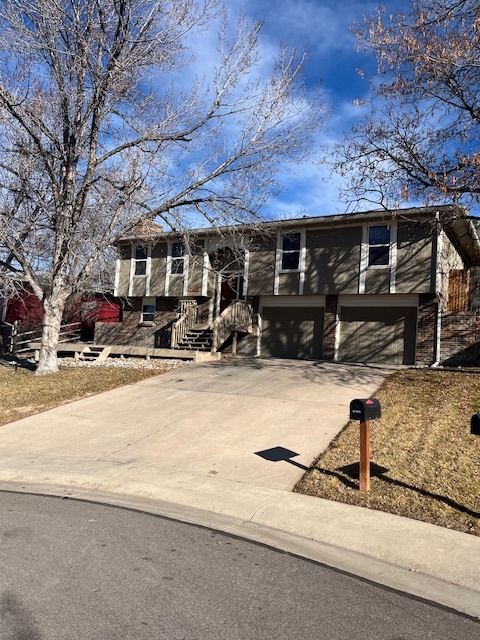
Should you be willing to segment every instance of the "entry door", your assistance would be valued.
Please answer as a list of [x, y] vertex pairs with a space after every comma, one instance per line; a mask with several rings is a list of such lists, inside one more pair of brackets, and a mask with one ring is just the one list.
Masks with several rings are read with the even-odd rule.
[[238, 299], [243, 299], [243, 276], [237, 272], [232, 273], [222, 273], [220, 307], [220, 313], [229, 306], [232, 301]]

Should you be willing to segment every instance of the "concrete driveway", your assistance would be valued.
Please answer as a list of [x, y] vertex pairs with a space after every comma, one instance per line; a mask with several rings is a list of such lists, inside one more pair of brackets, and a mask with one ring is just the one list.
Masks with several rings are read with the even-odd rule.
[[[371, 396], [392, 368], [299, 361], [242, 359], [193, 365], [125, 387], [73, 403], [0, 427], [0, 490], [41, 493], [124, 506], [220, 530], [284, 550], [476, 616], [480, 613], [479, 564], [480, 538], [386, 513], [290, 492], [303, 471], [346, 423], [351, 399]], [[275, 461], [280, 448], [289, 450], [290, 461]]]
[[239, 359], [192, 365], [125, 387], [69, 404], [0, 428], [0, 480], [78, 484], [115, 491], [128, 475], [130, 483], [158, 482], [172, 474], [181, 473], [186, 479], [217, 478], [222, 481], [246, 483], [274, 489], [290, 490], [316, 456], [325, 449], [347, 421], [350, 400], [373, 394], [390, 370], [384, 367], [290, 360]]

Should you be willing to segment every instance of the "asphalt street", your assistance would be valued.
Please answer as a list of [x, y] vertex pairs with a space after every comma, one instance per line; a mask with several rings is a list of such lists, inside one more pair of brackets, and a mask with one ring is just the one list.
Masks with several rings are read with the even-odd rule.
[[467, 617], [328, 568], [319, 564], [208, 529], [134, 511], [73, 500], [2, 492], [0, 496], [0, 640], [102, 639], [237, 640], [306, 637], [330, 640], [459, 640], [479, 640], [480, 623]]

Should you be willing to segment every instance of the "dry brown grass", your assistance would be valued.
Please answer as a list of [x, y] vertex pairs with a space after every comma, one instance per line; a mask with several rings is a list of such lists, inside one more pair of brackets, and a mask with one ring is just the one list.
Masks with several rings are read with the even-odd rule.
[[380, 400], [383, 418], [371, 424], [371, 491], [367, 494], [358, 491], [359, 422], [350, 422], [333, 442], [325, 453], [319, 457], [295, 488], [297, 492], [389, 512], [474, 534], [480, 535], [480, 437], [470, 436], [470, 417], [480, 409], [480, 372], [416, 370], [402, 370], [389, 377], [374, 396]]
[[61, 369], [59, 373], [47, 376], [36, 377], [31, 371], [19, 368], [16, 372], [13, 367], [0, 367], [0, 425], [52, 408], [56, 406], [121, 386], [134, 383], [140, 380], [162, 373], [168, 369], [145, 369], [93, 367]]

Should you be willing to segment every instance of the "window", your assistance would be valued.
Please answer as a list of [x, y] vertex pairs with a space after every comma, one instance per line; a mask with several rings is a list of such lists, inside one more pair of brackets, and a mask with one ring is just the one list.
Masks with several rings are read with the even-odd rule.
[[186, 250], [184, 243], [173, 243], [172, 248], [171, 273], [173, 275], [183, 275], [184, 271], [184, 258]]
[[283, 235], [282, 242], [282, 247], [281, 270], [299, 270], [300, 250], [300, 243], [301, 233], [291, 233]]
[[388, 266], [390, 261], [390, 226], [386, 225], [379, 226], [373, 226], [369, 228], [369, 251], [368, 266]]
[[148, 250], [146, 246], [139, 245], [135, 247], [135, 251], [134, 264], [135, 262], [134, 271], [134, 276], [141, 276], [146, 277], [147, 265]]
[[156, 306], [155, 302], [155, 298], [145, 297], [142, 300], [142, 304], [141, 323], [154, 323], [155, 315], [155, 310]]

